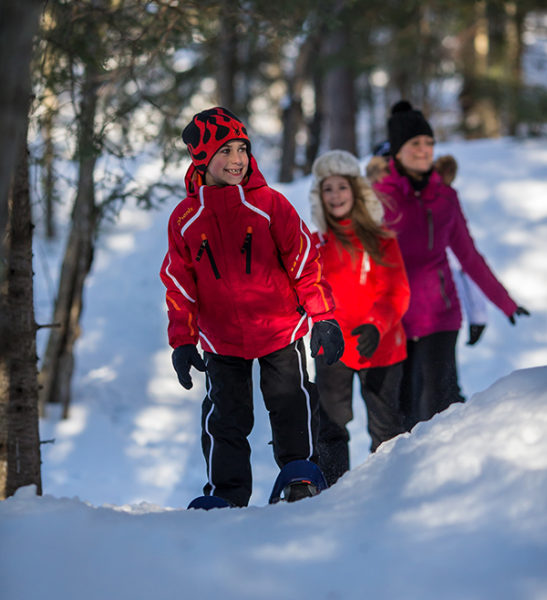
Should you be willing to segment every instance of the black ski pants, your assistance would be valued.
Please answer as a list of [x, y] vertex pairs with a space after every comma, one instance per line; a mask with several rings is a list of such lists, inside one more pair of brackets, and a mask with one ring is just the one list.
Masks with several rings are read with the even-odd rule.
[[[252, 492], [251, 449], [247, 439], [254, 425], [252, 373], [253, 360], [204, 352], [206, 366], [207, 394], [202, 406], [202, 447], [207, 467], [208, 482], [204, 487], [204, 493], [222, 497], [236, 506], [247, 506]], [[274, 457], [280, 468], [292, 460], [305, 459], [318, 462], [317, 442], [319, 423], [317, 395], [314, 384], [308, 380], [304, 344], [301, 339], [284, 348], [258, 359], [260, 367], [260, 387], [265, 405], [268, 412], [272, 431]]]
[[368, 430], [371, 437], [371, 451], [374, 452], [380, 444], [406, 431], [403, 417], [399, 405], [400, 384], [402, 375], [402, 362], [388, 366], [357, 370], [353, 370], [340, 361], [332, 365], [328, 365], [322, 355], [316, 357], [316, 382], [318, 390], [320, 406], [319, 465], [330, 487], [339, 477], [349, 469], [349, 433], [346, 426], [353, 418], [352, 400], [353, 396], [353, 379], [357, 373], [361, 387], [361, 394], [366, 406], [368, 422]]
[[401, 407], [405, 417], [406, 426], [409, 431], [420, 421], [426, 421], [455, 402], [464, 402], [458, 382], [456, 359], [456, 347], [458, 331], [446, 331], [435, 333], [415, 340], [407, 339], [407, 357], [403, 367], [403, 378], [401, 388]]

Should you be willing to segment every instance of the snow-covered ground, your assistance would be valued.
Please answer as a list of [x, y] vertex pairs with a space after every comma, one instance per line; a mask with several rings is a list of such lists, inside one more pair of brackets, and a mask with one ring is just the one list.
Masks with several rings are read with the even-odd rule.
[[[194, 372], [194, 388], [188, 392], [180, 388], [170, 362], [163, 289], [157, 274], [166, 248], [166, 223], [173, 204], [147, 214], [128, 206], [102, 238], [86, 291], [82, 338], [78, 344], [70, 419], [61, 422], [54, 407], [41, 422], [41, 439], [56, 441], [42, 447], [44, 497], [38, 498], [27, 487], [0, 505], [0, 590], [5, 600], [58, 600], [220, 598], [225, 600], [401, 598], [420, 599], [547, 599], [547, 140], [502, 140], [439, 144], [435, 154], [453, 153], [460, 165], [457, 187], [477, 245], [515, 300], [533, 313], [512, 327], [505, 316], [489, 305], [489, 326], [477, 346], [466, 347], [467, 331], [463, 328], [458, 347], [461, 382], [468, 400], [382, 446], [375, 455], [369, 455], [364, 412], [356, 387], [351, 448], [353, 468], [339, 483], [315, 498], [290, 505], [265, 505], [277, 471], [272, 457], [267, 416], [257, 392], [255, 428], [251, 437], [255, 485], [250, 508], [209, 511], [184, 511], [190, 499], [201, 493], [205, 471], [200, 449], [199, 413], [205, 385], [202, 375]], [[44, 243], [37, 240], [36, 283], [37, 322], [48, 322], [51, 287]], [[309, 224], [307, 178], [288, 185], [273, 185], [287, 195]]]

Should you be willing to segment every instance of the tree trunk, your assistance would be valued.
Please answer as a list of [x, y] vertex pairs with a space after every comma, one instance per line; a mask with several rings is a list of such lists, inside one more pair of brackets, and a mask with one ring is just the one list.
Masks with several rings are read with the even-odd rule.
[[[27, 103], [20, 100], [29, 97], [31, 92], [30, 79], [30, 62], [32, 54], [32, 41], [38, 27], [40, 8], [43, 3], [39, 0], [20, 0], [16, 2], [2, 2], [0, 6], [0, 80], [2, 84], [2, 92], [0, 96], [0, 287], [6, 279], [7, 249], [5, 244], [8, 215], [8, 195], [15, 167], [16, 153], [14, 149], [25, 135], [25, 127]], [[6, 307], [0, 304], [0, 359], [6, 350], [5, 342], [9, 336], [9, 323], [6, 318]]]
[[63, 418], [67, 418], [70, 401], [70, 389], [74, 363], [73, 354], [74, 345], [80, 333], [79, 324], [81, 314], [84, 283], [92, 265], [97, 218], [94, 190], [94, 171], [97, 155], [94, 145], [94, 126], [97, 103], [97, 93], [99, 85], [99, 72], [94, 66], [88, 66], [82, 92], [79, 120], [78, 156], [79, 160], [79, 174], [78, 187], [72, 215], [72, 225], [62, 267], [58, 293], [55, 305], [53, 321], [56, 327], [51, 330], [40, 375], [41, 392], [40, 405], [43, 414], [48, 402], [61, 402], [63, 407]]
[[313, 164], [319, 152], [321, 137], [323, 118], [323, 97], [322, 93], [323, 83], [323, 78], [319, 69], [315, 68], [313, 75], [313, 83], [315, 103], [315, 109], [313, 115], [308, 124], [308, 139], [306, 149], [306, 163], [304, 169], [304, 174], [307, 175], [311, 173]]
[[220, 20], [219, 28], [220, 26], [217, 53], [217, 85], [219, 104], [237, 113], [235, 93], [235, 77], [237, 69], [237, 20], [232, 12], [235, 6], [233, 3], [223, 0], [221, 9], [224, 15]]
[[45, 235], [50, 240], [55, 238], [55, 234], [54, 209], [55, 203], [54, 166], [55, 154], [53, 138], [53, 130], [55, 109], [51, 106], [52, 100], [48, 107], [44, 122], [43, 132], [44, 140], [43, 173], [43, 190], [45, 205]]
[[34, 317], [32, 255], [32, 229], [28, 172], [28, 151], [25, 137], [16, 152], [17, 164], [9, 201], [8, 251], [8, 277], [1, 289], [9, 325], [9, 336], [7, 342], [7, 353], [0, 358], [0, 500], [10, 496], [20, 487], [35, 484], [38, 494], [42, 493], [40, 466], [40, 446], [38, 420], [38, 392], [36, 342], [36, 326]]
[[509, 78], [511, 86], [511, 96], [509, 104], [509, 110], [507, 127], [509, 135], [513, 136], [517, 134], [519, 122], [519, 108], [520, 96], [523, 86], [523, 70], [522, 66], [523, 46], [523, 41], [522, 37], [523, 33], [525, 16], [525, 10], [515, 2], [505, 2], [506, 26], [505, 30], [506, 36], [506, 61], [509, 71]]
[[[354, 74], [343, 57], [347, 45], [348, 33], [346, 20], [341, 20], [341, 25], [326, 35], [323, 48], [326, 56], [333, 66], [325, 73], [324, 82], [324, 114], [327, 136], [327, 144], [329, 149], [343, 149], [355, 154], [357, 150], [356, 129], [356, 98]], [[344, 9], [344, 1], [340, 0], [335, 8], [335, 16]]]
[[459, 100], [463, 116], [463, 129], [468, 139], [500, 136], [500, 122], [496, 107], [491, 97], [487, 92], [488, 82], [488, 66], [490, 47], [488, 31], [487, 5], [485, 1], [481, 0], [474, 7], [474, 14], [471, 35], [466, 38], [462, 54], [463, 74], [463, 82]]
[[292, 72], [287, 78], [287, 91], [286, 102], [283, 112], [283, 134], [281, 148], [281, 159], [279, 177], [279, 182], [289, 182], [293, 181], [296, 158], [296, 136], [303, 123], [302, 100], [302, 92], [307, 78], [312, 51], [315, 47], [315, 40], [309, 36], [300, 47]]
[[355, 129], [356, 117], [355, 87], [353, 75], [349, 68], [341, 65], [327, 73], [325, 80], [325, 117], [329, 149], [343, 149], [355, 154], [357, 153], [356, 133]]

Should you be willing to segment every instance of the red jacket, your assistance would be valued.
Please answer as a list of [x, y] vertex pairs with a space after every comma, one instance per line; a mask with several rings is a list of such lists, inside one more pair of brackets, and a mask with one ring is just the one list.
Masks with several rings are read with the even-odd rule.
[[159, 274], [165, 286], [169, 320], [168, 335], [171, 347], [200, 342], [203, 349], [215, 353], [252, 359], [265, 355], [282, 348], [308, 332], [308, 316], [314, 321], [332, 317], [334, 305], [330, 288], [323, 279], [321, 262], [308, 229], [288, 200], [267, 185], [251, 156], [251, 174], [243, 186], [193, 186], [192, 179], [194, 168], [190, 167], [186, 177], [188, 195], [174, 210], [169, 220], [168, 235], [168, 250]]
[[[336, 307], [334, 316], [342, 328], [345, 344], [345, 350], [341, 360], [349, 367], [356, 370], [371, 367], [387, 366], [406, 359], [406, 338], [401, 321], [402, 317], [409, 305], [410, 291], [405, 269], [396, 238], [382, 239], [381, 246], [386, 267], [372, 260], [355, 235], [353, 241], [356, 251], [353, 257], [330, 231], [325, 234], [313, 233], [314, 241], [320, 248], [326, 278], [332, 289]], [[380, 344], [370, 360], [361, 356], [357, 350], [357, 337], [351, 335], [351, 331], [359, 325], [369, 323], [376, 326], [380, 333]]]

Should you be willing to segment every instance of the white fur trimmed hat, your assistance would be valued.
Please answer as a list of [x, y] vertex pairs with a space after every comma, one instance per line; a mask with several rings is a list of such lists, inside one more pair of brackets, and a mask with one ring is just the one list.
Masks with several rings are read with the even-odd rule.
[[378, 223], [382, 222], [384, 211], [381, 203], [371, 189], [368, 183], [361, 173], [361, 166], [358, 159], [352, 153], [342, 150], [333, 150], [325, 153], [317, 158], [314, 162], [312, 168], [312, 174], [313, 178], [309, 196], [311, 217], [313, 222], [321, 233], [325, 233], [327, 229], [323, 206], [321, 201], [320, 188], [322, 181], [326, 178], [333, 175], [349, 176], [361, 179], [363, 183], [370, 191], [366, 198], [365, 203], [367, 209], [372, 218]]

